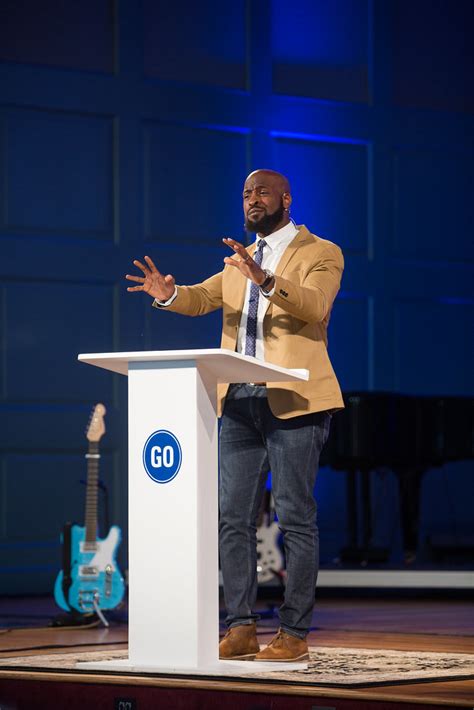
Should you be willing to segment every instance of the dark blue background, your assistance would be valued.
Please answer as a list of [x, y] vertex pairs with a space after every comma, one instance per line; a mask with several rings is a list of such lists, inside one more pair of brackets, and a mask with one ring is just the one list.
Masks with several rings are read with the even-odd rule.
[[[330, 328], [330, 353], [343, 388], [448, 395], [472, 394], [473, 140], [473, 3], [447, 0], [261, 0], [257, 2], [97, 0], [3, 0], [0, 7], [0, 338], [2, 353], [0, 372], [0, 589], [5, 592], [49, 592], [60, 561], [58, 538], [63, 521], [84, 519], [85, 429], [90, 410], [100, 400], [108, 406], [100, 474], [109, 488], [111, 518], [126, 530], [127, 406], [126, 379], [76, 363], [79, 352], [211, 347], [219, 345], [220, 315], [191, 320], [151, 310], [149, 298], [127, 294], [123, 275], [131, 270], [131, 259], [149, 254], [181, 283], [193, 283], [222, 268], [222, 236], [242, 237], [241, 188], [248, 171], [268, 166], [288, 174], [293, 187], [295, 220], [343, 247], [347, 267]], [[428, 472], [423, 481], [420, 547], [428, 534], [472, 534], [473, 464], [465, 461]], [[344, 474], [322, 469], [317, 484], [323, 563], [336, 557], [345, 537]], [[400, 557], [397, 487], [391, 472], [373, 476], [376, 540], [391, 546], [395, 563]]]

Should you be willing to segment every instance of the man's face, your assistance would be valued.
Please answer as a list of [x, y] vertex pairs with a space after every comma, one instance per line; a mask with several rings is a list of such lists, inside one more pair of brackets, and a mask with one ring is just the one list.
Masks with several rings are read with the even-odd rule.
[[281, 184], [271, 175], [260, 171], [249, 176], [245, 182], [243, 192], [243, 207], [245, 219], [245, 227], [247, 231], [268, 235], [280, 227], [284, 220], [285, 208]]

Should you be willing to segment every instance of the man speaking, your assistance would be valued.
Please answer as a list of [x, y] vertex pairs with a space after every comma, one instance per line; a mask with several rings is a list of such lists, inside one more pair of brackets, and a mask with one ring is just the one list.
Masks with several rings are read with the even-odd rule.
[[[263, 169], [252, 172], [244, 182], [243, 203], [246, 230], [257, 234], [255, 243], [247, 248], [229, 237], [222, 240], [234, 253], [224, 258], [224, 270], [195, 286], [176, 286], [174, 276], [161, 274], [149, 256], [133, 262], [143, 275], [125, 277], [138, 285], [127, 288], [128, 292], [144, 291], [154, 299], [153, 306], [191, 316], [202, 315], [222, 307], [223, 319], [221, 346], [287, 368], [306, 368], [310, 373], [308, 381], [285, 383], [247, 383], [218, 386], [218, 398], [220, 415], [219, 544], [228, 630], [218, 649], [221, 659], [276, 661], [300, 661], [308, 658], [307, 634], [311, 623], [319, 561], [319, 542], [313, 491], [321, 452], [329, 432], [331, 413], [344, 407], [340, 389], [327, 353], [327, 330], [332, 306], [340, 285], [344, 261], [339, 247], [310, 233], [305, 226], [296, 226], [290, 218], [291, 193], [288, 178], [274, 171]], [[256, 632], [257, 615], [253, 611], [257, 593], [256, 520], [270, 469], [276, 511], [283, 536], [287, 576], [284, 601], [280, 609], [280, 629], [265, 649], [260, 652]]]

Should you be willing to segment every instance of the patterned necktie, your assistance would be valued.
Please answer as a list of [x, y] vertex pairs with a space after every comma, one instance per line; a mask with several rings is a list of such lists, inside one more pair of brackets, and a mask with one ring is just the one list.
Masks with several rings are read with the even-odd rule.
[[[256, 350], [257, 322], [257, 315], [260, 292], [259, 286], [253, 282], [251, 283], [249, 298], [247, 322], [246, 328], [245, 355], [255, 356]], [[261, 239], [253, 258], [254, 258], [255, 263], [261, 266], [263, 255], [263, 250], [267, 243], [264, 239]]]

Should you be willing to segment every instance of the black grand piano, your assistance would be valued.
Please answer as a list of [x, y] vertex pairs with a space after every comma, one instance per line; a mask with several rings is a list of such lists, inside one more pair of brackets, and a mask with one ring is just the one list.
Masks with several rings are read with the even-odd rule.
[[[321, 464], [347, 473], [347, 520], [349, 543], [341, 552], [341, 561], [365, 564], [386, 561], [389, 551], [372, 547], [370, 479], [371, 472], [382, 467], [391, 469], [398, 477], [405, 561], [409, 563], [417, 547], [421, 481], [423, 474], [430, 469], [448, 462], [474, 458], [474, 397], [457, 397], [415, 396], [381, 392], [355, 392], [344, 392], [345, 409], [333, 417], [330, 437], [321, 455]], [[360, 510], [357, 502], [359, 497], [361, 501]]]

